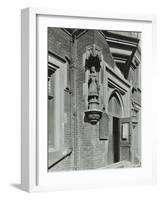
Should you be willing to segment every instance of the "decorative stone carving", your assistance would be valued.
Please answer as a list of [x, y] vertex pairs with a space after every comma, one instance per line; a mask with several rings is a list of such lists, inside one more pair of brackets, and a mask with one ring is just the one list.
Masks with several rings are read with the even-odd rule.
[[95, 67], [96, 72], [99, 72], [101, 67], [100, 62], [101, 64], [102, 58], [102, 53], [101, 49], [94, 44], [86, 48], [86, 68], [90, 70], [92, 66], [96, 66]]
[[100, 63], [102, 59], [102, 54], [100, 49], [93, 44], [92, 46], [86, 48], [86, 70], [88, 70], [89, 71], [87, 79], [88, 83], [88, 109], [85, 113], [85, 117], [93, 124], [96, 124], [100, 119], [102, 115], [102, 111], [99, 108], [99, 91], [100, 85], [99, 80], [99, 76], [101, 65]]
[[95, 70], [95, 66], [93, 66], [92, 65], [90, 74], [89, 79], [89, 85], [88, 83], [89, 87], [89, 96], [97, 96], [98, 98], [98, 81], [97, 74]]
[[90, 56], [94, 57], [98, 57], [100, 60], [101, 62], [102, 58], [102, 53], [101, 49], [94, 44], [93, 45], [86, 47], [86, 59], [88, 60]]
[[89, 120], [91, 124], [95, 124], [100, 120], [102, 115], [102, 111], [98, 109], [90, 109], [86, 111], [85, 110], [85, 115], [88, 120]]

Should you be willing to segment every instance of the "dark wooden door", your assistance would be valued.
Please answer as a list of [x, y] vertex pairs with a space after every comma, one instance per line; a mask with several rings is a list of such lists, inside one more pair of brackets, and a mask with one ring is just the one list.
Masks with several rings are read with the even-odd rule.
[[115, 163], [120, 161], [120, 127], [119, 118], [115, 117], [113, 117], [113, 155], [114, 163]]

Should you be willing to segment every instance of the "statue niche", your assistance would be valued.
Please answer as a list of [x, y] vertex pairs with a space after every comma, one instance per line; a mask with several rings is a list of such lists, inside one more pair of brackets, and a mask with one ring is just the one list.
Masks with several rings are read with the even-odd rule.
[[89, 110], [85, 111], [85, 116], [88, 121], [93, 124], [95, 124], [100, 120], [102, 113], [102, 112], [99, 108], [99, 87], [100, 89], [99, 82], [99, 76], [101, 65], [100, 66], [101, 58], [101, 51], [95, 47], [95, 45], [94, 44], [90, 50], [90, 47], [87, 51], [86, 62], [86, 70], [90, 71], [89, 72], [88, 79], [88, 109]]

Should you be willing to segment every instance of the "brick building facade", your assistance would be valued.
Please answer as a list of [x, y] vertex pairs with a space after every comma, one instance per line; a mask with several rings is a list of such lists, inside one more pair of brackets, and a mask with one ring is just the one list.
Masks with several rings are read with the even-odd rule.
[[141, 33], [131, 32], [103, 31], [91, 30], [48, 28], [48, 167], [49, 171], [71, 170], [92, 169], [116, 167], [124, 167], [126, 162], [129, 166], [140, 166], [141, 162], [141, 90], [141, 83], [140, 79], [141, 73], [141, 51], [140, 47], [141, 39]]

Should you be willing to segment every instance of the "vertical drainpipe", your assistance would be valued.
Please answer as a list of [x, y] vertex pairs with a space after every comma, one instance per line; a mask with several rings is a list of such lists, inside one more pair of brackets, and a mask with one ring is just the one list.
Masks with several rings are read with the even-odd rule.
[[74, 145], [73, 149], [74, 157], [74, 170], [77, 170], [78, 169], [78, 165], [77, 161], [78, 157], [78, 153], [77, 138], [77, 99], [76, 92], [77, 94], [76, 84], [77, 80], [76, 82], [77, 68], [77, 43], [76, 36], [74, 35], [72, 35], [71, 53], [72, 62], [71, 66], [72, 68], [73, 84], [73, 98], [72, 105], [73, 103], [72, 108], [73, 106], [72, 111], [72, 112], [74, 123]]

